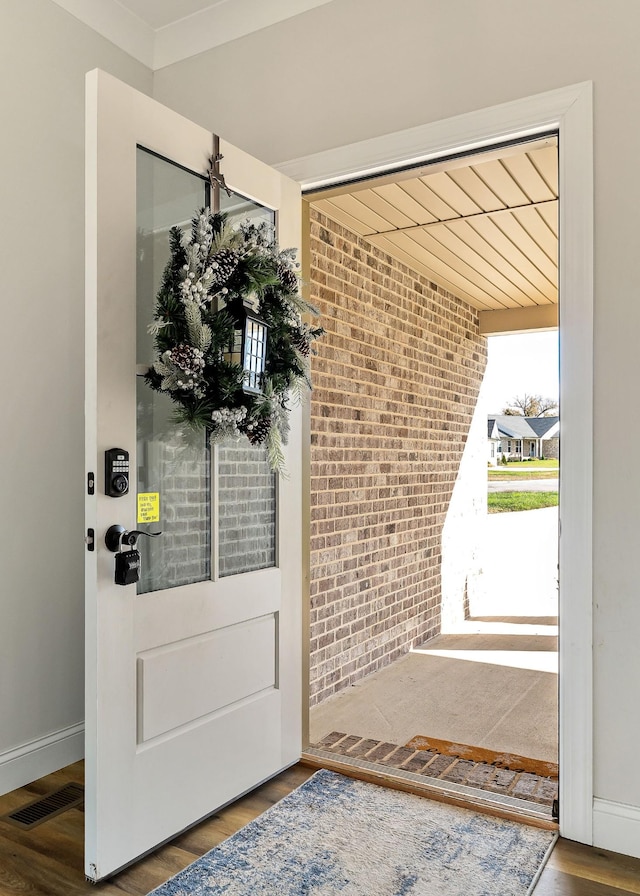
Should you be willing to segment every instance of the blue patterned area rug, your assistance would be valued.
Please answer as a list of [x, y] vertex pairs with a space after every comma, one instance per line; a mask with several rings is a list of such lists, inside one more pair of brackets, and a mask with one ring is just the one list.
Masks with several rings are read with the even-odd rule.
[[557, 835], [552, 832], [466, 810], [321, 770], [276, 805], [157, 889], [152, 896], [525, 896], [531, 892]]

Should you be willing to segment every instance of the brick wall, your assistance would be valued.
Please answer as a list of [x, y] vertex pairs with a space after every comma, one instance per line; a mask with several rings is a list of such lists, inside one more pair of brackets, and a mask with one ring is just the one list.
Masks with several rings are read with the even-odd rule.
[[[312, 362], [314, 388], [311, 406], [311, 697], [314, 704], [389, 662], [440, 630], [442, 532], [467, 438], [486, 361], [486, 340], [478, 335], [478, 320], [474, 309], [312, 209], [311, 230], [311, 300], [320, 308], [326, 333]], [[486, 421], [478, 453], [485, 470]]]
[[[153, 414], [139, 415], [138, 426], [139, 453], [138, 484], [139, 492], [159, 492], [160, 519], [157, 525], [150, 527], [151, 531], [160, 530], [163, 536], [156, 539], [141, 538], [138, 545], [141, 555], [141, 576], [137, 591], [141, 593], [207, 580], [211, 575], [210, 508], [211, 470], [210, 452], [204, 437], [194, 446], [185, 448], [181, 441], [171, 438], [169, 425], [160, 438], [153, 438]], [[167, 423], [171, 412], [169, 401], [163, 396], [153, 396], [146, 408], [167, 410], [164, 419]]]
[[230, 439], [220, 444], [218, 452], [219, 575], [226, 576], [273, 566], [276, 561], [276, 490], [275, 477], [268, 464], [266, 450], [263, 446], [253, 446], [244, 439]]

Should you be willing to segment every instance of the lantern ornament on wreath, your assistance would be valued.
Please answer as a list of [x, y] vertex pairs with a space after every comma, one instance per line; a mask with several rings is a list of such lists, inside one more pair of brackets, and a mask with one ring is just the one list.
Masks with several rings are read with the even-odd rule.
[[225, 214], [202, 209], [193, 217], [189, 239], [177, 226], [170, 230], [170, 258], [165, 268], [149, 330], [154, 337], [156, 358], [144, 379], [152, 389], [167, 394], [175, 404], [175, 421], [205, 432], [213, 442], [244, 435], [253, 445], [265, 444], [271, 469], [284, 473], [284, 453], [289, 427], [289, 402], [301, 397], [306, 387], [311, 388], [309, 361], [313, 343], [324, 331], [307, 323], [302, 316], [319, 312], [300, 296], [295, 249], [279, 250], [270, 225], [255, 225], [248, 221], [231, 226]]
[[241, 366], [244, 372], [242, 388], [245, 393], [262, 395], [267, 353], [268, 325], [247, 302], [243, 302], [239, 315], [234, 321], [233, 335], [229, 349], [225, 354], [225, 359], [228, 363]]

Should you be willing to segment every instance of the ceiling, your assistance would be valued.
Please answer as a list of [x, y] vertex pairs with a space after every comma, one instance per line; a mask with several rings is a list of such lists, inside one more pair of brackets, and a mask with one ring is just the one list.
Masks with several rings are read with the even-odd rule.
[[315, 208], [484, 312], [558, 304], [558, 170], [556, 137], [550, 137], [524, 145], [505, 147], [496, 150], [318, 192], [307, 196]]
[[[552, 137], [443, 162], [307, 195], [316, 208], [463, 299], [482, 312], [527, 309], [524, 313], [551, 311], [558, 301], [558, 170], [556, 137]], [[54, 0], [58, 5], [146, 65], [155, 70], [233, 40], [334, 0], [164, 0]], [[545, 313], [542, 326], [552, 318]]]
[[325, 4], [334, 0], [90, 0], [54, 0], [58, 5], [147, 66], [155, 70], [162, 68]]

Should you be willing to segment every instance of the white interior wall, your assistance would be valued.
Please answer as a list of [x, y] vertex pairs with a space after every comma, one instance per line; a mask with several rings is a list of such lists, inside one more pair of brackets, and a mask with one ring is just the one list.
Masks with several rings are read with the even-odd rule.
[[[637, 166], [640, 155], [640, 57], [636, 47], [640, 23], [640, 5], [633, 0], [542, 0], [528, 4], [502, 0], [393, 0], [335, 0], [325, 6], [155, 73], [154, 96], [265, 160], [274, 163], [589, 80], [594, 82], [595, 178], [595, 234], [594, 654], [595, 794], [603, 813], [613, 804], [627, 806], [627, 817], [640, 826], [640, 778], [629, 775], [640, 739], [640, 715], [628, 711], [640, 701], [640, 653], [637, 648], [640, 618], [635, 557], [640, 525], [633, 496], [640, 488], [640, 469], [632, 463], [640, 424], [626, 409], [635, 406], [637, 337], [640, 321], [636, 213], [640, 200]], [[625, 412], [625, 428], [613, 441], [603, 423], [616, 409]]]
[[84, 73], [97, 65], [150, 93], [152, 73], [47, 0], [4, 1], [0, 8], [0, 67], [2, 127], [0, 158], [2, 172], [0, 240], [2, 260], [0, 380], [1, 457], [4, 471], [0, 520], [0, 793], [82, 755], [83, 698], [84, 476], [83, 424], [84, 346]]

